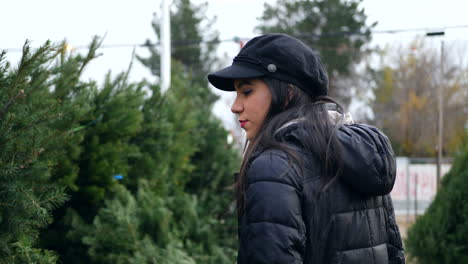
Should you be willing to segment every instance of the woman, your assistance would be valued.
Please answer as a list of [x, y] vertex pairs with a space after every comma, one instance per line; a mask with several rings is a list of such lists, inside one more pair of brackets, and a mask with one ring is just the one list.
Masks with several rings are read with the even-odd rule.
[[236, 193], [239, 221], [239, 242], [238, 263], [400, 263], [404, 263], [401, 239], [395, 222], [393, 206], [389, 194], [395, 181], [395, 160], [387, 138], [375, 128], [366, 125], [354, 124], [343, 114], [340, 106], [328, 96], [328, 79], [319, 57], [307, 46], [295, 38], [281, 34], [268, 34], [251, 39], [234, 59], [232, 65], [208, 76], [210, 83], [219, 89], [236, 92], [237, 96], [231, 110], [238, 116], [240, 125], [246, 132], [248, 142], [239, 174], [236, 180]]

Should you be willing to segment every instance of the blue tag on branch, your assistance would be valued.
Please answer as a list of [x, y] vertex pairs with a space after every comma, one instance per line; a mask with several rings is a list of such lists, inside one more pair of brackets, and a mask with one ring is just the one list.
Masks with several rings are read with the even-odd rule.
[[115, 174], [117, 175], [113, 175], [113, 178], [117, 180], [121, 180], [125, 177], [124, 176], [120, 174]]

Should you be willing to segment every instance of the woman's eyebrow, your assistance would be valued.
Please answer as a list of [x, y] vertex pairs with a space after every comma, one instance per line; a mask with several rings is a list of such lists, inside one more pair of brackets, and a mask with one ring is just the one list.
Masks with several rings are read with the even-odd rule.
[[239, 89], [244, 85], [252, 85], [252, 82], [249, 80], [243, 80], [239, 81], [239, 82], [235, 88], [235, 89]]

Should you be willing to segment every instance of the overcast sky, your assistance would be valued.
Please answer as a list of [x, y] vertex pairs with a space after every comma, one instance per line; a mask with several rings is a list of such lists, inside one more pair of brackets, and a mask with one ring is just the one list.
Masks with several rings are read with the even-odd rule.
[[[160, 0], [82, 0], [78, 1], [58, 0], [0, 0], [0, 49], [8, 49], [7, 58], [15, 65], [19, 59], [21, 47], [26, 39], [31, 39], [33, 46], [38, 46], [48, 39], [58, 42], [65, 39], [74, 46], [86, 46], [94, 35], [106, 35], [103, 46], [124, 44], [128, 47], [100, 49], [103, 56], [96, 60], [86, 69], [84, 78], [91, 78], [101, 81], [108, 70], [115, 74], [125, 70], [131, 61], [132, 47], [142, 43], [148, 38], [154, 40], [154, 34], [150, 25], [154, 12], [159, 12]], [[362, 4], [366, 11], [369, 24], [378, 21], [377, 30], [428, 28], [438, 29], [442, 27], [468, 25], [468, 0], [364, 0]], [[254, 0], [209, 0], [208, 16], [217, 16], [215, 27], [220, 33], [221, 39], [231, 39], [236, 36], [246, 38], [255, 36], [254, 28], [257, 24], [257, 18], [262, 14], [264, 1]], [[411, 31], [406, 33], [390, 34], [374, 34], [372, 45], [398, 44], [410, 41], [418, 35], [424, 35], [423, 31]], [[468, 28], [446, 30], [444, 40], [448, 43], [468, 43]], [[135, 62], [130, 78], [136, 81], [143, 79], [154, 80], [146, 68]], [[231, 42], [225, 42], [220, 45], [219, 53], [231, 57], [238, 53], [238, 44]], [[146, 55], [145, 48], [136, 48], [137, 54]], [[195, 0], [196, 4], [205, 1]], [[271, 3], [276, 1], [267, 0]]]

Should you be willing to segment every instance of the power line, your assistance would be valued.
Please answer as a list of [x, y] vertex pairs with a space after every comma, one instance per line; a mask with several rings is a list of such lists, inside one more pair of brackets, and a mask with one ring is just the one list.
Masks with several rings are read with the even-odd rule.
[[[371, 30], [370, 33], [375, 34], [395, 34], [399, 33], [412, 32], [423, 31], [428, 32], [436, 30], [442, 30], [453, 29], [468, 28], [468, 25], [456, 25], [454, 26], [435, 27], [429, 28], [419, 28], [399, 29], [377, 30]], [[344, 31], [340, 32], [331, 32], [319, 34], [309, 33], [303, 33], [296, 35], [296, 37], [319, 38], [326, 38], [343, 36], [360, 35], [366, 35], [368, 32], [355, 32]], [[159, 46], [161, 42], [150, 43], [152, 42], [147, 42], [142, 44], [138, 43], [107, 44], [99, 46], [100, 49], [123, 48], [151, 47]], [[201, 43], [210, 43], [206, 41], [194, 40], [185, 40], [183, 41], [171, 41], [172, 46], [177, 47], [182, 47], [187, 46], [198, 45]], [[251, 39], [246, 37], [234, 37], [232, 38], [219, 40], [218, 43], [233, 42], [245, 41]], [[1, 50], [6, 50], [9, 52], [22, 52], [22, 48], [7, 48], [5, 49], [0, 49]], [[79, 45], [73, 46], [73, 50], [86, 49], [89, 47], [86, 45]]]
[[372, 33], [383, 34], [403, 33], [404, 32], [424, 31], [429, 32], [429, 31], [440, 30], [453, 29], [464, 28], [468, 28], [468, 25], [457, 25], [453, 26], [436, 27], [426, 28], [413, 28], [407, 29], [387, 30], [380, 30], [372, 31]]

